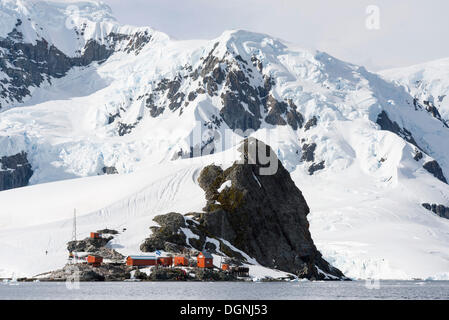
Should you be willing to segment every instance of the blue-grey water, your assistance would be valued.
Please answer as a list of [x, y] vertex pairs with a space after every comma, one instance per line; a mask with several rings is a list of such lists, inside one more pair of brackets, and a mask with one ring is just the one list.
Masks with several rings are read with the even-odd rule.
[[354, 281], [352, 282], [284, 282], [262, 283], [176, 282], [108, 282], [86, 283], [72, 284], [67, 287], [66, 283], [50, 283], [46, 282], [34, 283], [21, 283], [14, 285], [0, 283], [0, 299], [28, 300], [33, 299], [71, 299], [80, 300], [84, 299], [95, 300], [119, 299], [146, 300], [172, 299], [179, 300], [278, 300], [335, 299], [371, 299], [406, 300], [410, 299], [449, 300], [449, 281], [381, 281], [378, 286], [372, 286], [363, 281]]

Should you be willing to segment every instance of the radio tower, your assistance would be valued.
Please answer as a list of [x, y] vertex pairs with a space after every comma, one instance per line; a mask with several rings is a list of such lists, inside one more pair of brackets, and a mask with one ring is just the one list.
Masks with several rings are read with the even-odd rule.
[[76, 225], [76, 209], [74, 209], [73, 227], [72, 236], [72, 241], [77, 241], [76, 236], [77, 232]]
[[[72, 232], [72, 241], [77, 241], [76, 237], [77, 233], [76, 226], [76, 209], [74, 209], [73, 227]], [[75, 256], [74, 256], [73, 252], [70, 252], [69, 255], [68, 261], [69, 264], [76, 263], [76, 261], [74, 261]]]

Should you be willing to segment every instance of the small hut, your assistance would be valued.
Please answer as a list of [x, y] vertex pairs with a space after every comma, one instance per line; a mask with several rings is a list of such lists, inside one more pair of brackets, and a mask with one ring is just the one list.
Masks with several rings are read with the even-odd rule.
[[178, 256], [174, 257], [174, 265], [177, 266], [189, 266], [189, 261], [186, 257], [182, 256]]
[[158, 259], [154, 256], [128, 256], [126, 260], [126, 264], [129, 266], [141, 266], [145, 267], [148, 266], [152, 266], [157, 265], [158, 261]]
[[202, 251], [204, 252], [200, 252], [200, 253], [197, 257], [197, 266], [200, 268], [212, 268], [214, 267], [213, 262], [213, 258], [212, 254]]

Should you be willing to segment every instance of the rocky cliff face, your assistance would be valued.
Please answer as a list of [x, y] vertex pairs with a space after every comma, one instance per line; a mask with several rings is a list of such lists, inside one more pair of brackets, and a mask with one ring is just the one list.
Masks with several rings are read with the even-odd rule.
[[[70, 57], [53, 45], [48, 43], [44, 38], [36, 41], [36, 43], [28, 43], [24, 40], [24, 36], [20, 29], [23, 20], [18, 19], [14, 29], [4, 38], [0, 38], [0, 72], [3, 72], [7, 77], [0, 80], [0, 108], [9, 106], [8, 104], [22, 103], [25, 97], [30, 95], [30, 87], [38, 87], [46, 80], [50, 82], [52, 78], [61, 78], [65, 76], [69, 70], [75, 67], [86, 66], [94, 62], [102, 62], [111, 56], [114, 52], [118, 51], [118, 43], [124, 43], [120, 50], [129, 53], [133, 52], [138, 53], [142, 47], [151, 41], [151, 36], [146, 32], [139, 32], [133, 35], [110, 33], [104, 40], [105, 43], [101, 44], [94, 40], [90, 40], [78, 51], [76, 56]], [[74, 30], [78, 35], [83, 30]]]
[[12, 156], [5, 156], [0, 159], [0, 191], [8, 190], [10, 189], [27, 186], [32, 175], [33, 175], [33, 171], [31, 165], [28, 161], [26, 153], [23, 152]]
[[[154, 233], [141, 248], [150, 251], [164, 248], [166, 241], [181, 246], [188, 244], [199, 250], [219, 251], [236, 259], [242, 259], [241, 251], [254, 258], [262, 265], [293, 273], [303, 278], [316, 279], [340, 279], [344, 277], [341, 272], [327, 263], [322, 257], [315, 246], [310, 233], [307, 217], [310, 211], [304, 197], [270, 147], [255, 139], [246, 139], [240, 149], [244, 163], [237, 162], [231, 167], [225, 170], [215, 165], [208, 166], [203, 169], [198, 180], [206, 195], [207, 205], [202, 213], [191, 213], [192, 219], [185, 220], [180, 214], [172, 213], [166, 216], [160, 216], [157, 221], [162, 227], [153, 229]], [[257, 149], [270, 157], [271, 161], [277, 161], [272, 174], [264, 175], [269, 169], [260, 158], [248, 151]], [[190, 228], [196, 237], [187, 239], [185, 234], [181, 232], [182, 228]], [[234, 247], [226, 246], [226, 241]], [[215, 245], [220, 242], [220, 249]]]

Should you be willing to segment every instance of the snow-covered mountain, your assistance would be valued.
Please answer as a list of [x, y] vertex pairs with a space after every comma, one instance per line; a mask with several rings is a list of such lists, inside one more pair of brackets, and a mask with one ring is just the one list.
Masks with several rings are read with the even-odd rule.
[[382, 71], [381, 74], [386, 78], [399, 84], [404, 86], [409, 93], [416, 98], [418, 102], [425, 106], [426, 109], [436, 117], [443, 120], [449, 125], [449, 58], [412, 66], [405, 68], [400, 68]]
[[443, 97], [439, 106], [441, 117], [436, 117], [414, 91], [373, 73], [362, 67], [341, 61], [323, 52], [307, 50], [267, 35], [238, 30], [227, 31], [214, 40], [176, 41], [150, 28], [138, 28], [118, 25], [105, 4], [91, 2], [68, 3], [40, 1], [0, 0], [0, 157], [2, 164], [0, 175], [5, 189], [27, 185], [31, 186], [0, 192], [0, 277], [16, 273], [31, 275], [57, 268], [65, 263], [67, 253], [65, 244], [71, 237], [73, 208], [77, 209], [80, 235], [107, 227], [128, 230], [113, 240], [116, 250], [124, 254], [138, 253], [141, 241], [147, 237], [155, 215], [171, 212], [200, 212], [207, 202], [197, 180], [201, 168], [212, 163], [229, 167], [236, 158], [235, 149], [242, 138], [249, 134], [271, 145], [310, 205], [309, 220], [313, 239], [325, 258], [349, 277], [360, 278], [372, 277], [404, 279], [449, 277], [449, 220], [423, 207], [424, 203], [449, 206], [449, 129], [444, 121], [448, 119]]

